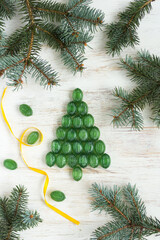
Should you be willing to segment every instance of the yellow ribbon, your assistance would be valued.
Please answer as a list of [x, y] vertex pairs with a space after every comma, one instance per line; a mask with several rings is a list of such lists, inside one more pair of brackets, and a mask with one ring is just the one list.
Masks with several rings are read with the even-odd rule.
[[[46, 177], [43, 189], [44, 199], [46, 205], [54, 211], [62, 216], [75, 224], [79, 225], [80, 222], [76, 220], [60, 210], [48, 203], [46, 199], [46, 194], [49, 182], [49, 178], [48, 174], [44, 171], [40, 169], [34, 168], [29, 166], [25, 160], [23, 156], [23, 152], [22, 147], [23, 145], [27, 146], [32, 147], [32, 145], [30, 145], [24, 142], [23, 140], [25, 135], [31, 128], [26, 129], [22, 134], [20, 138], [20, 139], [16, 137], [12, 130], [12, 129], [6, 117], [3, 106], [3, 101], [7, 88], [8, 87], [6, 87], [3, 92], [1, 102], [1, 109], [3, 118], [9, 129], [12, 134], [16, 139], [19, 142], [20, 146], [20, 150], [21, 156], [24, 162], [30, 170], [31, 170], [38, 173], [46, 176]], [[43, 140], [43, 135], [41, 131], [39, 129], [35, 128], [40, 134], [40, 140], [36, 146], [41, 144]], [[33, 146], [35, 146], [34, 144]]]

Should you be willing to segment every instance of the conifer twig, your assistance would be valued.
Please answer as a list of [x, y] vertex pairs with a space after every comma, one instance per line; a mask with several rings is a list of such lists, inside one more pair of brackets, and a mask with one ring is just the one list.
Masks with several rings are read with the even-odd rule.
[[120, 106], [113, 109], [113, 121], [114, 126], [131, 126], [132, 129], [141, 130], [143, 127], [143, 119], [140, 111], [142, 111], [148, 103], [151, 108], [152, 113], [151, 118], [155, 124], [159, 127], [160, 125], [160, 59], [154, 55], [150, 55], [149, 52], [142, 51], [144, 52], [139, 52], [136, 59], [132, 59], [131, 57], [126, 57], [126, 60], [121, 60], [122, 63], [121, 66], [123, 69], [127, 70], [127, 76], [129, 76], [133, 82], [137, 83], [137, 87], [133, 89], [130, 93], [121, 88], [116, 88], [113, 92], [113, 96], [120, 102]]
[[106, 49], [108, 54], [112, 54], [113, 56], [116, 54], [120, 54], [121, 50], [126, 47], [130, 46], [133, 47], [137, 44], [139, 43], [139, 38], [137, 32], [137, 30], [143, 17], [145, 16], [145, 14], [150, 12], [152, 7], [152, 2], [156, 1], [154, 0], [133, 0], [124, 11], [119, 13], [117, 22], [113, 23], [107, 25], [106, 31], [108, 39], [106, 45]]
[[[1, 14], [0, 23], [0, 74], [6, 76], [10, 81], [8, 84], [17, 88], [23, 84], [23, 78], [26, 78], [27, 73], [33, 71], [33, 76], [36, 76], [36, 79], [40, 81], [40, 84], [47, 87], [51, 87], [57, 84], [59, 79], [56, 71], [52, 70], [51, 66], [45, 61], [41, 60], [39, 57], [39, 53], [42, 47], [42, 44], [45, 43], [53, 49], [59, 51], [63, 62], [69, 69], [75, 73], [79, 71], [82, 72], [84, 68], [84, 63], [85, 58], [84, 56], [85, 48], [92, 39], [93, 38], [93, 34], [97, 27], [103, 25], [104, 14], [100, 11], [93, 8], [89, 7], [90, 0], [68, 0], [68, 4], [63, 4], [46, 0], [39, 0], [35, 1], [31, 0], [22, 0], [18, 1], [10, 0], [9, 1], [3, 0], [0, 3], [0, 16]], [[10, 37], [5, 37], [3, 32], [4, 28], [4, 20], [12, 17], [17, 12], [23, 16], [23, 21], [25, 26], [15, 31]], [[38, 64], [35, 63], [35, 58], [37, 58]], [[7, 7], [6, 9], [4, 6], [4, 2]]]
[[127, 240], [146, 239], [146, 237], [156, 233], [160, 234], [160, 221], [151, 217], [147, 217], [146, 213], [146, 209], [144, 203], [140, 197], [136, 188], [136, 186], [132, 186], [129, 184], [125, 186], [121, 187], [114, 186], [113, 189], [105, 187], [106, 186], [101, 186], [95, 183], [92, 186], [90, 190], [91, 196], [93, 199], [91, 205], [94, 210], [104, 211], [109, 214], [110, 214], [113, 220], [101, 227], [95, 230], [92, 235], [91, 240], [113, 240], [122, 239]]

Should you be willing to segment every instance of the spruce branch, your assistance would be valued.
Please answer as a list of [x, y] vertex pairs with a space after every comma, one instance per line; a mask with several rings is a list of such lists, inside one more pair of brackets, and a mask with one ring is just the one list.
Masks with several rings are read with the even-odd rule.
[[[41, 1], [37, 0], [25, 0], [15, 1], [12, 12], [4, 10], [1, 6], [3, 2], [8, 3], [4, 0], [0, 4], [0, 15], [2, 12], [2, 17], [0, 20], [0, 34], [3, 35], [4, 18], [10, 18], [16, 13], [17, 9], [22, 16], [24, 26], [17, 30], [9, 37], [5, 37], [5, 41], [2, 42], [2, 36], [0, 42], [0, 75], [6, 76], [9, 80], [8, 84], [17, 88], [23, 85], [24, 79], [31, 69], [33, 70], [36, 80], [40, 80], [40, 84], [46, 87], [51, 87], [57, 84], [59, 80], [57, 72], [51, 68], [48, 63], [40, 59], [39, 54], [43, 44], [45, 43], [53, 49], [60, 52], [61, 59], [66, 66], [74, 73], [83, 71], [84, 67], [83, 63], [85, 59], [84, 55], [85, 51], [85, 48], [92, 39], [93, 38], [93, 34], [97, 28], [103, 26], [104, 15], [101, 11], [89, 7], [91, 0], [69, 0], [68, 4], [63, 4], [46, 0]], [[10, 0], [7, 6], [10, 10], [10, 1], [12, 4], [15, 0]]]
[[160, 234], [160, 222], [157, 218], [148, 217], [146, 214], [146, 209], [144, 203], [140, 197], [136, 186], [127, 185], [122, 187], [114, 186], [113, 189], [103, 186], [101, 186], [95, 183], [92, 186], [90, 190], [91, 197], [93, 198], [91, 205], [93, 210], [104, 211], [111, 216], [113, 220], [101, 227], [100, 227], [93, 232], [91, 239], [94, 240], [114, 240], [121, 239], [128, 240], [145, 239], [149, 236], [153, 234]]
[[113, 125], [117, 127], [122, 126], [131, 126], [132, 129], [141, 130], [143, 127], [143, 118], [141, 113], [147, 104], [151, 107], [152, 114], [151, 118], [155, 124], [159, 127], [160, 125], [160, 58], [145, 51], [141, 51], [143, 52], [138, 52], [136, 60], [130, 57], [126, 57], [126, 59], [121, 61], [121, 67], [127, 71], [127, 76], [131, 78], [131, 81], [135, 82], [137, 85], [130, 93], [121, 88], [117, 88], [113, 91], [113, 95], [117, 100], [120, 106], [113, 109], [113, 122], [112, 120]]
[[156, 0], [133, 0], [124, 11], [119, 13], [117, 22], [113, 23], [107, 25], [106, 29], [106, 33], [108, 38], [106, 45], [106, 50], [108, 54], [112, 54], [113, 55], [118, 54], [119, 55], [122, 49], [129, 46], [133, 47], [137, 44], [139, 44], [139, 38], [137, 32], [137, 30], [143, 17], [144, 17], [146, 13], [150, 13], [152, 6], [152, 2]]
[[16, 186], [12, 191], [10, 196], [8, 197], [0, 198], [0, 222], [1, 226], [0, 231], [0, 240], [18, 240], [19, 236], [18, 232], [24, 230], [37, 226], [39, 222], [43, 222], [42, 221], [37, 211], [30, 211], [27, 206], [28, 202], [28, 197], [29, 197], [26, 189], [22, 186]]

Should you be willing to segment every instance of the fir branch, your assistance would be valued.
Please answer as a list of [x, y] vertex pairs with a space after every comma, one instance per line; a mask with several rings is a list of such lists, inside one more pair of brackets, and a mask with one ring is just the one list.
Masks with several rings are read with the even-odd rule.
[[38, 223], [42, 221], [40, 218], [39, 214], [35, 211], [35, 212], [28, 210], [27, 206], [28, 200], [28, 195], [25, 188], [22, 186], [16, 186], [12, 191], [12, 192], [9, 198], [4, 197], [4, 199], [0, 198], [0, 221], [1, 225], [0, 232], [0, 240], [18, 240], [19, 236], [18, 232], [24, 230], [34, 227], [38, 225]]
[[[132, 186], [129, 184], [123, 187], [119, 187], [115, 186], [111, 189], [103, 186], [101, 186], [95, 183], [92, 186], [90, 190], [91, 197], [93, 198], [91, 205], [92, 205], [93, 210], [97, 210], [104, 211], [112, 216], [113, 220], [103, 226], [96, 229], [92, 235], [91, 240], [112, 240], [123, 239], [127, 240], [146, 239], [146, 237], [155, 234], [160, 233], [160, 221], [151, 217], [147, 217], [146, 212], [145, 205], [138, 193], [136, 186]], [[117, 204], [119, 207], [114, 208]], [[127, 214], [127, 218], [123, 217]], [[115, 200], [115, 195], [118, 200]]]
[[[31, 67], [34, 73], [37, 72], [36, 76], [42, 76], [42, 85], [51, 87], [57, 84], [58, 80], [56, 71], [47, 67], [47, 63], [42, 61], [39, 57], [39, 53], [43, 43], [47, 43], [51, 48], [60, 51], [61, 57], [64, 64], [75, 73], [78, 71], [82, 72], [84, 68], [83, 67], [85, 48], [92, 39], [93, 37], [93, 31], [95, 31], [98, 26], [102, 26], [104, 15], [101, 11], [89, 7], [91, 0], [85, 0], [79, 1], [75, 0], [71, 1], [67, 4], [63, 4], [46, 0], [41, 1], [37, 0], [21, 0], [15, 2], [13, 10], [17, 9], [22, 16], [24, 26], [14, 32], [11, 36], [5, 37], [5, 45], [1, 38], [0, 47], [0, 75], [6, 76], [9, 80], [8, 85], [14, 86], [17, 88], [21, 86], [26, 75], [30, 70]], [[6, 2], [8, 8], [10, 5], [10, 1], [3, 0], [0, 4], [0, 14], [6, 18], [12, 17], [13, 14], [8, 12], [7, 14], [1, 6], [2, 2]], [[3, 17], [0, 21], [0, 36], [2, 39], [4, 24]], [[35, 62], [35, 58], [39, 58], [37, 64]], [[51, 78], [51, 71], [53, 75]]]
[[137, 83], [137, 87], [133, 89], [130, 93], [121, 88], [116, 88], [113, 92], [113, 96], [120, 102], [120, 106], [114, 109], [113, 110], [113, 119], [112, 123], [117, 127], [122, 126], [126, 126], [130, 125], [132, 129], [141, 130], [143, 127], [143, 118], [141, 112], [145, 107], [147, 103], [150, 106], [152, 111], [152, 115], [151, 119], [154, 121], [157, 126], [160, 126], [160, 94], [160, 60], [157, 56], [151, 55], [147, 52], [143, 52], [139, 52], [136, 59], [132, 59], [131, 57], [126, 57], [126, 60], [122, 60], [121, 66], [127, 71], [127, 76], [129, 76], [133, 82]]
[[108, 54], [112, 54], [113, 56], [116, 54], [120, 54], [121, 50], [126, 47], [130, 46], [133, 47], [137, 44], [139, 43], [139, 38], [137, 32], [137, 30], [140, 24], [140, 22], [145, 15], [146, 13], [150, 13], [152, 6], [152, 2], [156, 0], [133, 0], [129, 5], [124, 11], [119, 13], [118, 16], [118, 21], [114, 23], [108, 24], [106, 28], [106, 31], [108, 39], [107, 41], [106, 48]]

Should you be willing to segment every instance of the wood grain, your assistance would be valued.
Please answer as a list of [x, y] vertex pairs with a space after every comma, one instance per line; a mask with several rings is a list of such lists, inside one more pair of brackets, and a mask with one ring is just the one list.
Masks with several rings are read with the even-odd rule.
[[[128, 80], [124, 72], [120, 70], [117, 64], [119, 61], [119, 57], [113, 57], [105, 55], [105, 33], [97, 31], [96, 36], [90, 45], [94, 49], [87, 49], [86, 54], [88, 59], [85, 65], [87, 68], [82, 76], [78, 75], [74, 76], [65, 68], [61, 62], [58, 54], [44, 46], [41, 54], [43, 58], [49, 59], [50, 62], [55, 69], [60, 72], [61, 83], [60, 87], [55, 87], [51, 92], [43, 89], [28, 76], [28, 81], [24, 88], [14, 93], [10, 89], [6, 95], [4, 106], [7, 116], [17, 136], [19, 136], [27, 127], [34, 126], [40, 128], [44, 135], [44, 140], [41, 146], [30, 149], [25, 148], [25, 157], [30, 165], [38, 167], [47, 171], [50, 177], [50, 183], [48, 191], [48, 196], [51, 190], [60, 190], [65, 192], [67, 199], [62, 203], [55, 203], [48, 197], [50, 203], [76, 218], [82, 223], [78, 226], [75, 226], [46, 207], [43, 201], [42, 194], [42, 185], [44, 181], [43, 177], [27, 169], [21, 159], [18, 144], [9, 132], [1, 116], [0, 119], [0, 195], [7, 195], [16, 184], [23, 184], [27, 187], [30, 194], [29, 206], [39, 211], [44, 222], [36, 228], [24, 232], [20, 235], [26, 240], [35, 240], [39, 239], [44, 240], [89, 240], [91, 234], [94, 229], [104, 224], [110, 218], [103, 214], [98, 216], [98, 212], [91, 212], [90, 205], [91, 199], [87, 191], [93, 182], [103, 183], [112, 186], [115, 184], [121, 185], [130, 182], [137, 185], [144, 200], [147, 208], [148, 215], [153, 215], [160, 219], [160, 146], [160, 130], [154, 127], [149, 118], [150, 111], [149, 107], [144, 113], [145, 119], [145, 127], [143, 131], [139, 132], [132, 131], [128, 128], [114, 129], [110, 123], [112, 119], [110, 115], [112, 107], [116, 104], [112, 98], [111, 91], [116, 86], [121, 86], [129, 89], [133, 87], [132, 83]], [[93, 170], [89, 168], [84, 170], [84, 175], [83, 180], [77, 183], [72, 180], [71, 173], [69, 169], [48, 168], [45, 164], [45, 155], [50, 149], [50, 143], [55, 137], [56, 128], [60, 125], [62, 116], [66, 111], [66, 105], [71, 99], [71, 92], [75, 87], [80, 87], [84, 92], [84, 101], [86, 101], [89, 107], [89, 112], [95, 116], [95, 125], [99, 127], [101, 132], [101, 139], [106, 143], [107, 151], [111, 155], [112, 161], [112, 165], [107, 171], [100, 168]], [[122, 58], [127, 54], [135, 54], [136, 50], [147, 49], [160, 56], [159, 40], [160, 38], [160, 1], [154, 1], [152, 12], [144, 18], [139, 28], [140, 44], [136, 49], [127, 48], [122, 54]], [[128, 0], [114, 0], [110, 1], [98, 0], [94, 0], [92, 5], [103, 10], [106, 14], [106, 22], [110, 22], [116, 19], [116, 13], [121, 10], [128, 4]], [[24, 117], [19, 113], [18, 108], [21, 103], [26, 103], [33, 107], [34, 116], [28, 118]], [[11, 172], [3, 167], [3, 160], [7, 158], [11, 158], [17, 161], [19, 168], [15, 171]], [[16, 17], [13, 22], [8, 24], [7, 31], [9, 33], [15, 29]], [[1, 82], [0, 95], [5, 87], [5, 80], [1, 78]], [[150, 240], [156, 239], [153, 235]]]

